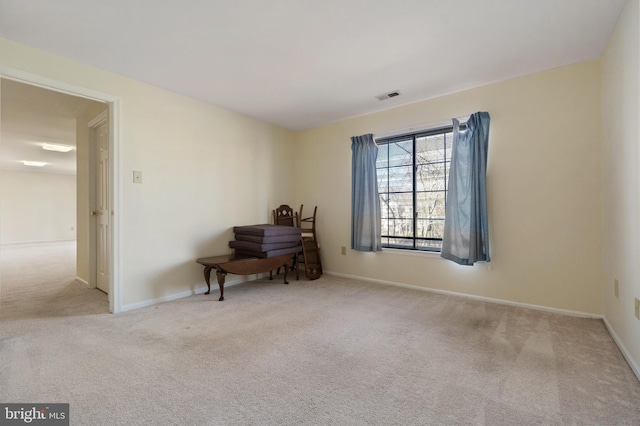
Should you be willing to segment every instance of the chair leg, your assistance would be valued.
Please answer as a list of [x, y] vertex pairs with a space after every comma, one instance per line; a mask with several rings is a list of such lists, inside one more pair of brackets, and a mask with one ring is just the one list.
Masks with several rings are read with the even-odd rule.
[[303, 252], [305, 268], [305, 273], [308, 279], [313, 280], [320, 278], [322, 274], [322, 268], [320, 260], [320, 256], [319, 247], [317, 243], [314, 239], [310, 238], [303, 239]]

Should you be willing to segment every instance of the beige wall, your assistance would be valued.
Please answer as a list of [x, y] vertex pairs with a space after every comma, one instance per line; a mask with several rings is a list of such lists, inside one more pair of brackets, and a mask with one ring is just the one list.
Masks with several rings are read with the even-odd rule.
[[[325, 269], [331, 272], [510, 301], [602, 315], [601, 221], [600, 108], [600, 63], [595, 61], [545, 72], [340, 122], [303, 132], [298, 135], [297, 158], [313, 160], [297, 163], [299, 202], [319, 206], [318, 229]], [[347, 256], [340, 255], [341, 246], [350, 247], [351, 152], [350, 136], [380, 132], [445, 121], [477, 111], [488, 111], [491, 116], [488, 167], [488, 201], [493, 262], [489, 264], [480, 263], [472, 267], [462, 267], [433, 255], [407, 255], [391, 253], [361, 253], [347, 249]]]
[[[235, 113], [4, 39], [0, 39], [0, 65], [25, 72], [118, 97], [121, 104], [120, 175], [120, 273], [123, 307], [192, 290], [203, 285], [202, 270], [194, 261], [197, 257], [227, 253], [233, 225], [267, 223], [273, 208], [292, 197], [294, 176], [290, 166], [293, 162], [294, 135], [290, 131]], [[143, 174], [143, 184], [132, 184], [132, 170], [140, 170]]]
[[0, 244], [49, 241], [71, 240], [76, 238], [76, 230], [75, 193], [76, 175], [2, 170], [0, 174]]
[[[638, 0], [632, 0], [627, 3], [603, 56], [603, 100], [602, 104], [603, 124], [603, 203], [604, 313], [607, 322], [635, 365], [636, 374], [640, 374], [640, 321], [634, 317], [634, 298], [640, 298], [640, 136], [639, 128], [640, 120], [640, 65], [640, 10]], [[614, 293], [614, 280], [618, 280], [619, 286], [618, 298]]]

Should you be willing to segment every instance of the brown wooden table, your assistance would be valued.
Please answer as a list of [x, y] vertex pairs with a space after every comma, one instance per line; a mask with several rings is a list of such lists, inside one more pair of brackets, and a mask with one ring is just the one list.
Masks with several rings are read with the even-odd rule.
[[288, 284], [287, 278], [288, 264], [292, 259], [292, 253], [280, 256], [268, 258], [245, 257], [237, 258], [232, 255], [228, 255], [200, 258], [195, 261], [204, 266], [204, 275], [208, 288], [206, 294], [210, 294], [210, 278], [211, 270], [215, 268], [218, 283], [220, 290], [220, 296], [219, 301], [224, 301], [224, 289], [225, 277], [227, 273], [239, 275], [248, 275], [269, 272], [280, 267], [284, 266], [284, 284]]

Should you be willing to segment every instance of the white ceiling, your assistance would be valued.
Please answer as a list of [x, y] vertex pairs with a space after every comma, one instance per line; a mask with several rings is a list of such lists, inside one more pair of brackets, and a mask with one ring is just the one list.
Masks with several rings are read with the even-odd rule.
[[[76, 150], [65, 153], [47, 151], [42, 148], [43, 143], [49, 143], [76, 146], [76, 117], [94, 101], [39, 88], [5, 79], [0, 79], [1, 102], [0, 129], [0, 169], [17, 170], [33, 172], [76, 174]], [[30, 161], [47, 162], [45, 167], [29, 167], [22, 164], [23, 160]]]
[[[189, 0], [118, 0], [100, 1], [78, 0], [0, 0], [0, 32], [1, 36], [255, 117], [290, 129], [301, 130], [350, 117], [590, 59], [600, 57], [625, 0]], [[398, 89], [403, 95], [381, 102], [374, 96]]]

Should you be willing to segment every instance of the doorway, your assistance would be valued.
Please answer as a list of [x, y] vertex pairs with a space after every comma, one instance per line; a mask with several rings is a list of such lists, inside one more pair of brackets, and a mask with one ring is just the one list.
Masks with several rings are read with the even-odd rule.
[[[119, 114], [119, 101], [116, 97], [34, 75], [15, 70], [0, 69], [0, 79], [20, 83], [49, 93], [53, 92], [106, 105], [107, 112], [103, 125], [107, 132], [105, 146], [111, 160], [106, 166], [104, 177], [106, 184], [111, 190], [107, 197], [110, 204], [106, 213], [110, 220], [110, 225], [107, 230], [110, 243], [105, 252], [102, 287], [108, 292], [109, 311], [113, 313], [121, 312], [119, 274], [113, 272], [119, 270], [118, 258], [119, 244], [117, 239], [118, 217], [118, 208], [117, 199], [119, 198], [116, 171], [118, 167], [117, 155], [119, 142], [118, 132]], [[87, 243], [81, 244], [79, 238], [77, 248], [79, 259], [83, 255], [90, 262], [95, 262], [94, 258], [98, 242], [94, 232], [88, 231]], [[81, 159], [78, 163], [78, 169], [82, 168], [87, 174], [78, 180], [78, 191], [80, 194], [82, 185], [81, 179], [86, 179], [87, 176], [95, 175], [96, 162]], [[97, 277], [88, 276], [86, 280], [81, 278], [89, 287], [97, 287]], [[95, 196], [95, 187], [89, 182], [86, 186], [88, 193], [84, 196], [91, 198]], [[78, 211], [78, 225], [83, 215], [89, 215], [90, 211]], [[2, 106], [2, 95], [0, 91], [0, 109]], [[93, 130], [87, 127], [87, 134]], [[95, 182], [95, 178], [90, 178], [90, 182]]]

